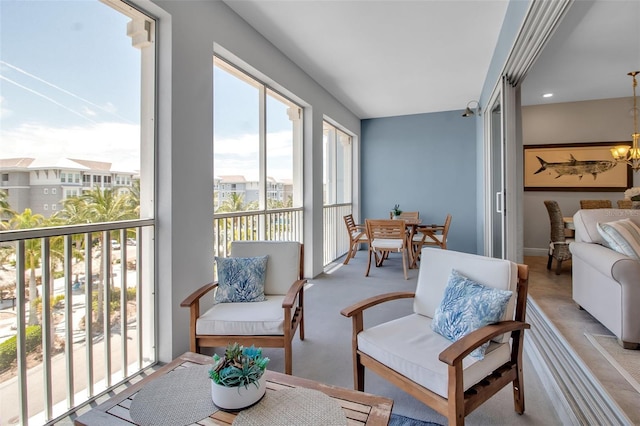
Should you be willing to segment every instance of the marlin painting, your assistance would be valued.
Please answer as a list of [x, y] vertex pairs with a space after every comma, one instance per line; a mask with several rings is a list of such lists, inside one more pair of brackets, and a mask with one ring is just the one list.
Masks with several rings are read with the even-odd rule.
[[617, 165], [617, 162], [612, 160], [596, 160], [580, 161], [576, 160], [574, 156], [570, 153], [570, 161], [564, 162], [548, 162], [537, 156], [541, 166], [534, 174], [540, 173], [548, 169], [553, 170], [557, 173], [556, 179], [564, 175], [577, 175], [581, 180], [584, 174], [591, 174], [596, 179], [598, 174], [608, 171]]

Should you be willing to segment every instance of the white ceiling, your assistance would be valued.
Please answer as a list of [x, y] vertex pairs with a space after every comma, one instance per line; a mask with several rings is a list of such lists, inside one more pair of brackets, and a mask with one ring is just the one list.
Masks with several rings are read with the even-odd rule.
[[[224, 0], [232, 9], [360, 118], [369, 118], [463, 109], [469, 101], [479, 98], [508, 4], [507, 0], [340, 0]], [[631, 96], [631, 79], [626, 73], [640, 68], [640, 0], [576, 0], [548, 45], [524, 81], [522, 99], [524, 105]], [[554, 92], [554, 98], [542, 100], [541, 93]]]
[[[581, 0], [574, 2], [558, 28], [523, 82], [522, 93], [522, 104], [527, 105], [625, 97], [632, 97], [632, 78], [626, 74], [631, 71], [640, 70], [640, 0], [607, 0], [587, 1]], [[553, 98], [543, 99], [542, 94], [550, 92], [554, 93]]]

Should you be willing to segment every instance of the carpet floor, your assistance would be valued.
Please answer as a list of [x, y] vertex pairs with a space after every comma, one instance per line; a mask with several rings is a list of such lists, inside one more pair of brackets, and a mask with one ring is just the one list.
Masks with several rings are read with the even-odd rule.
[[[381, 267], [372, 266], [369, 278], [364, 276], [367, 264], [366, 252], [360, 251], [348, 265], [336, 264], [325, 273], [310, 280], [305, 293], [305, 341], [300, 341], [296, 335], [293, 340], [293, 374], [321, 382], [352, 389], [353, 382], [351, 342], [351, 319], [343, 317], [339, 311], [354, 303], [378, 294], [397, 291], [415, 291], [418, 269], [409, 269], [409, 280], [404, 280], [400, 256], [391, 255]], [[467, 425], [557, 425], [561, 423], [539, 377], [524, 353], [524, 384], [526, 411], [522, 416], [515, 413], [511, 385], [504, 388], [465, 419]], [[446, 418], [426, 406], [414, 398], [370, 371], [365, 372], [365, 392], [394, 399], [393, 413], [415, 419], [420, 419], [442, 425], [447, 424]], [[412, 313], [412, 299], [402, 299], [368, 309], [364, 318], [365, 327], [394, 319]], [[282, 349], [264, 348], [264, 352], [271, 360], [269, 368], [279, 372], [284, 370], [284, 358]]]

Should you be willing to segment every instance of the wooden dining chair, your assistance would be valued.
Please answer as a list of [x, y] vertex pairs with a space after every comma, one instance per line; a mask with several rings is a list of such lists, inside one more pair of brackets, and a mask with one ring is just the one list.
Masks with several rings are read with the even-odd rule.
[[350, 241], [349, 246], [350, 247], [346, 257], [343, 263], [345, 266], [354, 257], [359, 248], [360, 244], [368, 244], [368, 238], [365, 225], [360, 225], [356, 224], [351, 213], [347, 215], [343, 216], [344, 221], [346, 226]]
[[412, 259], [411, 268], [415, 268], [419, 259], [423, 247], [428, 246], [438, 247], [443, 250], [447, 250], [447, 238], [452, 219], [452, 214], [447, 214], [444, 224], [440, 225], [434, 224], [414, 227], [411, 232], [410, 239], [412, 251]]
[[[403, 211], [398, 217], [397, 215], [397, 219], [404, 219], [415, 220], [419, 219], [419, 211]], [[392, 212], [390, 212], [390, 220], [394, 217]]]
[[398, 252], [402, 254], [402, 262], [405, 279], [408, 279], [407, 270], [409, 256], [408, 249], [408, 238], [406, 232], [406, 224], [404, 219], [366, 219], [365, 223], [369, 240], [369, 255], [367, 268], [365, 276], [369, 276], [372, 256], [375, 258], [376, 267], [381, 266], [383, 261], [390, 252]]
[[612, 208], [612, 204], [611, 200], [580, 200], [580, 208], [583, 209], [591, 209], [608, 208]]
[[556, 275], [560, 274], [562, 262], [565, 260], [571, 259], [571, 253], [569, 249], [569, 244], [574, 240], [571, 238], [567, 238], [565, 232], [565, 226], [562, 213], [556, 200], [546, 200], [544, 203], [547, 209], [550, 221], [550, 238], [548, 260], [547, 265], [547, 269], [551, 269], [553, 259], [555, 258], [557, 263], [556, 268]]

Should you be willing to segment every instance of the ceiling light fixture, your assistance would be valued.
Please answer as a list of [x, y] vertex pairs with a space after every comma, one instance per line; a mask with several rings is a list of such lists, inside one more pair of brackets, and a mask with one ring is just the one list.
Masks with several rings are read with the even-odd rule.
[[[481, 109], [478, 101], [473, 100], [469, 102], [468, 103], [464, 112], [462, 115], [464, 117], [468, 117], [476, 115], [481, 115]], [[476, 106], [475, 111], [470, 108], [470, 105], [475, 102]]]
[[634, 71], [626, 74], [632, 76], [633, 82], [633, 105], [634, 127], [634, 132], [632, 135], [632, 145], [630, 149], [628, 145], [617, 146], [611, 149], [611, 152], [615, 160], [620, 162], [624, 162], [630, 166], [636, 173], [640, 168], [640, 150], [638, 146], [638, 141], [640, 137], [637, 126], [638, 122], [638, 114], [636, 92], [636, 88], [637, 84], [636, 75], [640, 73], [640, 71]]
[[544, 99], [545, 98], [548, 98], [553, 97], [553, 93], [546, 93], [542, 95]]

